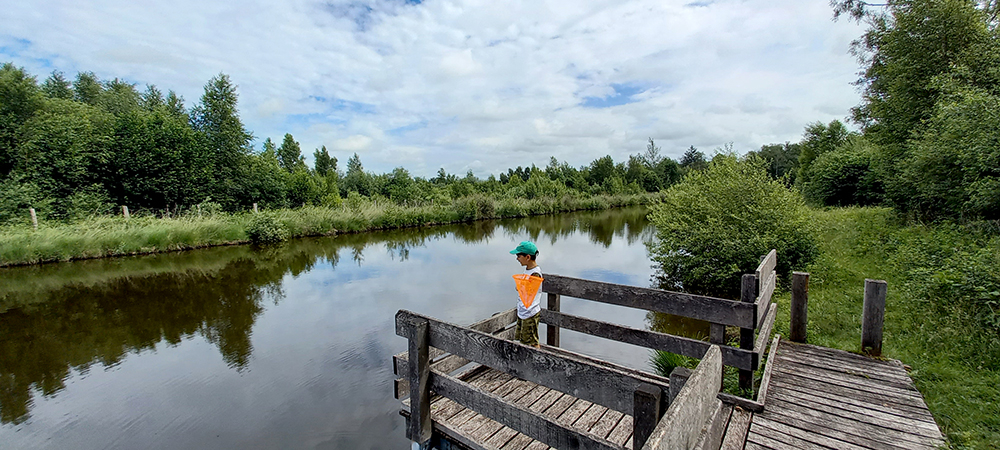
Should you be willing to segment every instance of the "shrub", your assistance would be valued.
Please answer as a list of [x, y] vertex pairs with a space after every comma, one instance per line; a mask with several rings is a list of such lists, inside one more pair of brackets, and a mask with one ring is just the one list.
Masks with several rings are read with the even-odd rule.
[[246, 229], [247, 235], [250, 241], [255, 244], [270, 244], [282, 242], [288, 239], [289, 233], [281, 223], [274, 217], [268, 214], [256, 214], [249, 222]]
[[867, 206], [880, 204], [885, 193], [876, 169], [875, 150], [861, 138], [856, 137], [831, 152], [823, 153], [814, 160], [808, 170], [808, 181], [803, 186], [803, 195], [812, 203], [824, 206]]
[[741, 274], [753, 272], [762, 256], [772, 249], [778, 250], [778, 273], [787, 274], [793, 267], [802, 268], [812, 259], [816, 251], [816, 244], [808, 226], [806, 208], [801, 197], [767, 174], [767, 162], [755, 155], [740, 160], [734, 154], [720, 154], [715, 157], [707, 170], [690, 172], [683, 180], [666, 191], [661, 202], [651, 207], [650, 219], [657, 228], [657, 239], [648, 246], [658, 270], [655, 276], [661, 287], [738, 299]]

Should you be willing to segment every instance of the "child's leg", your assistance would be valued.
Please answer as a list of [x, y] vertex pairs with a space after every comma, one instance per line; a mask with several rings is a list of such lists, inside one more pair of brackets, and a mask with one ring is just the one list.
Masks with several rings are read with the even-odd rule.
[[540, 313], [526, 319], [524, 319], [522, 344], [539, 347], [538, 330], [538, 326], [540, 319]]
[[517, 317], [515, 333], [515, 338], [519, 341], [523, 342], [522, 338], [523, 320]]

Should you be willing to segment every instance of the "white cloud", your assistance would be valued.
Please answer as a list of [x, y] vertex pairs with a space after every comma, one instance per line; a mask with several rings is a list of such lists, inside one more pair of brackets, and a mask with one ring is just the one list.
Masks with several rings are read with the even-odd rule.
[[[414, 6], [400, 0], [248, 2], [207, 3], [184, 0], [166, 3], [139, 3], [116, 0], [82, 3], [59, 0], [10, 3], [0, 10], [0, 61], [9, 60], [44, 78], [54, 68], [73, 76], [78, 71], [176, 90], [193, 106], [209, 78], [223, 71], [239, 86], [242, 119], [260, 140], [292, 133], [308, 155], [322, 144], [343, 160], [357, 151], [369, 170], [386, 171], [403, 164], [415, 175], [432, 176], [439, 166], [456, 173], [470, 168], [482, 176], [518, 165], [547, 165], [550, 155], [580, 166], [608, 153], [618, 161], [644, 150], [647, 138], [653, 137], [668, 156], [678, 157], [690, 144], [708, 151], [731, 141], [740, 152], [771, 142], [797, 141], [806, 123], [844, 118], [859, 99], [853, 85], [858, 68], [847, 47], [861, 29], [846, 21], [834, 23], [827, 3], [792, 0], [723, 0], [701, 7], [684, 7], [688, 1], [564, 1], [508, 2], [430, 0]], [[585, 97], [612, 98], [616, 86], [641, 86], [628, 103], [604, 108], [583, 107]]]

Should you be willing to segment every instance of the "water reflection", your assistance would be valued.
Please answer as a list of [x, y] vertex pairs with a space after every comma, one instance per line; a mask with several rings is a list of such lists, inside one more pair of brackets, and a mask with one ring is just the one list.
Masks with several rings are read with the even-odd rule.
[[[89, 261], [0, 270], [0, 382], [0, 424], [21, 424], [30, 418], [35, 396], [56, 397], [73, 371], [84, 375], [96, 364], [112, 368], [130, 354], [148, 352], [198, 337], [214, 345], [230, 370], [242, 373], [253, 358], [253, 331], [264, 310], [285, 300], [286, 277], [299, 277], [322, 265], [334, 269], [345, 259], [364, 266], [366, 253], [383, 250], [396, 261], [407, 262], [413, 250], [445, 238], [471, 244], [498, 238], [527, 235], [536, 240], [545, 239], [551, 244], [575, 234], [585, 234], [593, 244], [608, 248], [618, 238], [632, 245], [651, 237], [642, 207], [619, 210], [546, 216], [514, 220], [485, 221], [468, 224], [296, 240], [277, 247], [255, 248], [246, 246], [217, 248], [180, 253]], [[339, 360], [341, 368], [357, 367], [361, 378], [373, 366], [386, 366], [388, 354], [377, 347], [378, 338], [362, 338], [361, 348], [348, 348]], [[346, 442], [354, 439], [346, 432], [335, 440]], [[365, 420], [395, 420], [393, 414]]]

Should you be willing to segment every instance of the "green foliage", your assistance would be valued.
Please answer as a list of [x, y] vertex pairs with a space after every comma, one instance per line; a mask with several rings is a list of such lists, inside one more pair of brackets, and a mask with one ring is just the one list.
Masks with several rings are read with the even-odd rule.
[[795, 181], [800, 185], [807, 183], [811, 180], [811, 167], [816, 158], [830, 152], [845, 144], [851, 134], [839, 120], [833, 120], [827, 126], [820, 122], [810, 123], [805, 130], [803, 140], [799, 143], [800, 149], [798, 160], [798, 172]]
[[332, 159], [324, 144], [321, 149], [317, 149], [314, 153], [314, 169], [316, 173], [322, 176], [327, 176], [328, 172], [332, 172], [336, 173], [337, 169], [337, 159], [333, 157]]
[[912, 211], [922, 217], [940, 217], [1000, 219], [1000, 126], [1000, 97], [981, 89], [952, 86], [953, 92], [939, 102], [925, 132], [916, 142], [910, 155], [901, 163], [902, 175], [895, 186], [893, 199], [904, 211]]
[[692, 171], [703, 170], [708, 167], [708, 162], [704, 153], [698, 150], [694, 146], [690, 146], [685, 152], [679, 163], [680, 167], [686, 171]]
[[677, 367], [695, 368], [699, 362], [696, 359], [664, 351], [652, 351], [650, 358], [650, 363], [656, 374], [669, 378], [672, 371]]
[[0, 179], [8, 175], [18, 164], [17, 148], [21, 140], [19, 136], [22, 125], [30, 119], [42, 106], [43, 98], [37, 86], [34, 78], [26, 73], [23, 68], [18, 68], [10, 63], [5, 63], [0, 68]]
[[798, 143], [794, 144], [787, 142], [783, 144], [769, 144], [763, 145], [759, 151], [753, 152], [763, 159], [768, 162], [768, 172], [773, 178], [783, 180], [786, 184], [791, 186], [795, 184], [799, 166], [799, 159], [802, 145]]
[[288, 176], [286, 197], [292, 207], [308, 204], [318, 204], [323, 193], [312, 175], [306, 171], [305, 166], [300, 166], [296, 171]]
[[247, 224], [246, 229], [246, 233], [248, 238], [252, 243], [261, 245], [266, 244], [273, 244], [282, 242], [288, 239], [289, 233], [279, 221], [273, 216], [269, 214], [263, 213], [254, 215]]
[[304, 157], [301, 155], [301, 151], [299, 143], [295, 141], [291, 134], [286, 133], [281, 145], [277, 150], [277, 157], [280, 165], [287, 172], [292, 173], [299, 169], [305, 169]]
[[253, 137], [251, 133], [245, 129], [239, 117], [236, 88], [225, 73], [212, 78], [206, 85], [200, 103], [192, 112], [192, 123], [197, 131], [203, 134], [207, 154], [212, 163], [212, 184], [210, 190], [212, 197], [229, 209], [234, 211], [241, 204], [248, 204], [253, 200], [244, 198], [247, 178], [244, 170], [250, 151], [250, 143]]
[[823, 153], [810, 163], [808, 181], [802, 184], [802, 192], [807, 200], [817, 205], [828, 206], [867, 206], [881, 203], [884, 193], [881, 175], [878, 170], [878, 153], [867, 141], [859, 137], [853, 137], [833, 151]]
[[657, 240], [649, 245], [652, 258], [659, 268], [656, 277], [663, 288], [738, 299], [741, 274], [753, 272], [762, 256], [772, 249], [778, 249], [779, 273], [788, 274], [792, 268], [803, 268], [814, 256], [816, 244], [810, 231], [802, 198], [766, 173], [766, 161], [754, 156], [740, 160], [733, 154], [720, 154], [714, 158], [706, 170], [691, 172], [680, 182], [667, 190], [662, 201], [651, 208], [650, 218], [657, 228]]

